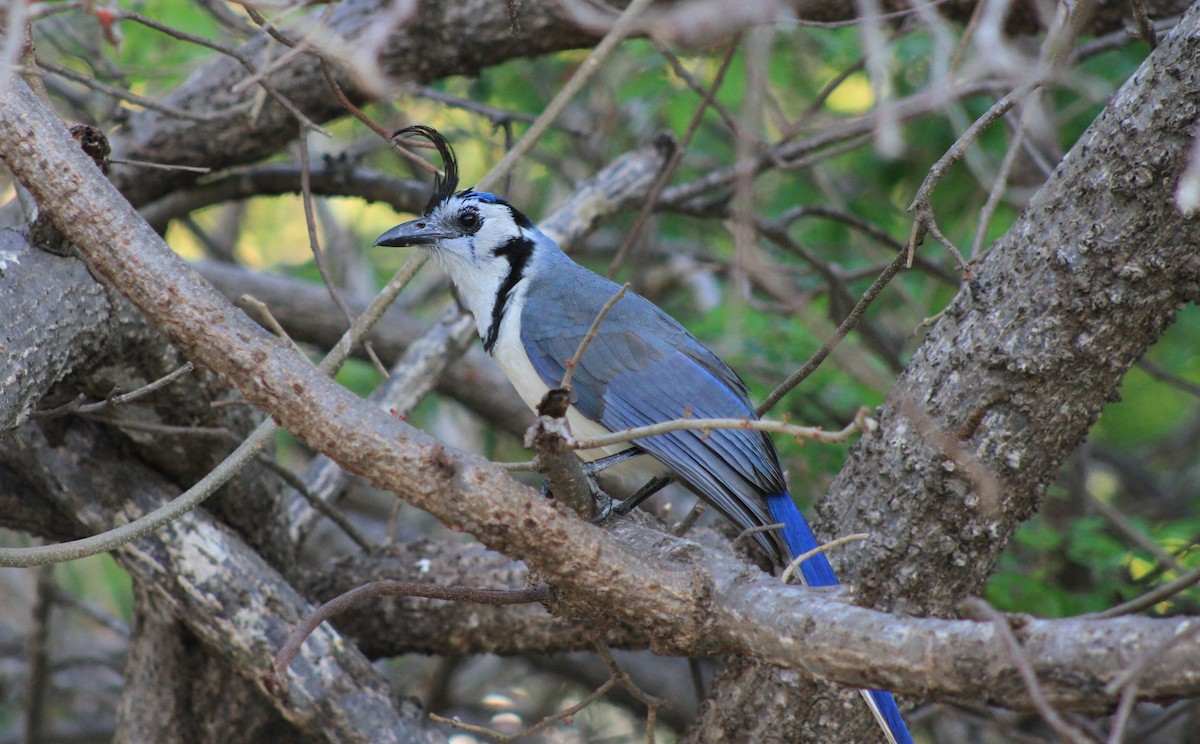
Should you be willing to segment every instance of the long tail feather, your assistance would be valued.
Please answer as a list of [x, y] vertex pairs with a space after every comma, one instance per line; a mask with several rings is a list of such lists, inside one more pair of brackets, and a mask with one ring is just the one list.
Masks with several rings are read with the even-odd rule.
[[[792, 555], [797, 556], [819, 547], [811, 529], [789, 494], [783, 493], [766, 497], [766, 503], [772, 519], [784, 525], [782, 533]], [[872, 713], [887, 737], [889, 744], [913, 744], [913, 741], [892, 694], [886, 691], [863, 689], [861, 692]], [[800, 571], [807, 586], [831, 586], [839, 583], [829, 561], [823, 553], [818, 553], [801, 564]]]

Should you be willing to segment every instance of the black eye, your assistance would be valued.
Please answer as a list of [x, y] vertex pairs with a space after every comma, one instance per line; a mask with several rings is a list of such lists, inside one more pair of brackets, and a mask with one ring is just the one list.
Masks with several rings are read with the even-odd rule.
[[467, 233], [473, 233], [478, 230], [481, 224], [481, 218], [476, 209], [467, 209], [462, 212], [459, 217], [459, 224], [463, 231]]

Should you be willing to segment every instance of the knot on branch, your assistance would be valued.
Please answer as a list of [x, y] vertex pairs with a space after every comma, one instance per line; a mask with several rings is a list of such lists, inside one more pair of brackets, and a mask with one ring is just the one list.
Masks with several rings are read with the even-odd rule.
[[566, 446], [574, 442], [566, 415], [570, 402], [570, 392], [568, 388], [554, 388], [547, 392], [537, 407], [538, 417], [525, 433], [524, 443], [527, 448], [535, 450], [544, 463], [546, 458], [562, 452]]

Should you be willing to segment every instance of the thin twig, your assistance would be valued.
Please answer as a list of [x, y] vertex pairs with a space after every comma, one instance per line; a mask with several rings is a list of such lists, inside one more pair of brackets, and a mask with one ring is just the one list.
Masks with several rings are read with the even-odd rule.
[[693, 527], [698, 520], [707, 510], [707, 504], [702, 500], [696, 500], [692, 508], [686, 516], [671, 532], [677, 537], [682, 537]]
[[871, 537], [869, 533], [853, 533], [835, 539], [820, 545], [793, 558], [781, 575], [781, 583], [788, 584], [793, 574], [806, 561], [820, 553], [824, 553], [848, 543], [867, 540]]
[[298, 351], [301, 351], [299, 347], [274, 316], [267, 305], [252, 295], [248, 294], [244, 294], [239, 297], [239, 302], [249, 306], [259, 313], [263, 321], [273, 333], [280, 338], [288, 341], [292, 347]]
[[1088, 506], [1099, 514], [1116, 533], [1134, 546], [1151, 554], [1166, 568], [1178, 574], [1184, 574], [1187, 570], [1178, 559], [1139, 528], [1118, 508], [1100, 498], [1085, 484], [1084, 493]]
[[206, 122], [225, 119], [230, 116], [246, 111], [249, 107], [248, 103], [238, 104], [228, 108], [206, 113], [199, 113], [165, 105], [156, 100], [135, 94], [127, 90], [101, 82], [92, 77], [54, 63], [39, 57], [37, 61], [37, 66], [53, 74], [67, 79], [103, 93], [117, 99], [129, 102], [148, 110], [153, 110], [171, 117], [199, 122]]
[[116, 164], [122, 164], [137, 167], [142, 167], [161, 170], [190, 172], [204, 174], [210, 173], [213, 169], [206, 167], [181, 165], [177, 164], [167, 164], [131, 159], [111, 157], [110, 162]]
[[1143, 357], [1137, 362], [1137, 366], [1154, 379], [1167, 383], [1192, 396], [1200, 397], [1200, 384], [1190, 381], [1176, 375]]
[[128, 403], [160, 389], [170, 384], [183, 375], [191, 372], [194, 368], [194, 364], [190, 361], [159, 379], [125, 394], [110, 396], [105, 400], [89, 404], [81, 402], [87, 398], [82, 394], [74, 401], [54, 409], [32, 411], [30, 416], [38, 418], [47, 418], [74, 413], [90, 413]]
[[449, 725], [471, 732], [487, 736], [505, 744], [524, 738], [543, 729], [553, 723], [564, 720], [583, 710], [604, 696], [613, 687], [617, 684], [617, 680], [610, 678], [594, 691], [577, 703], [553, 714], [517, 733], [512, 735], [506, 735], [488, 728], [441, 716], [432, 712], [428, 714], [431, 720]]
[[[233, 58], [252, 74], [257, 74], [258, 70], [251, 59], [237, 50], [199, 36], [172, 27], [132, 11], [121, 11], [120, 15], [122, 19], [134, 21], [178, 39], [202, 46]], [[303, 128], [319, 132], [329, 137], [329, 132], [316, 124], [299, 110], [293, 103], [280, 93], [266, 80], [260, 80], [259, 85], [261, 90], [289, 112], [300, 124]]]
[[995, 103], [969, 127], [929, 170], [908, 209], [915, 217], [908, 243], [909, 263], [911, 267], [911, 256], [931, 227], [936, 228], [936, 223], [932, 212], [931, 199], [933, 191], [945, 176], [952, 165], [960, 159], [986, 129], [1015, 106], [1018, 102], [1041, 86], [1041, 81], [1035, 81], [1021, 86], [1011, 91]]
[[782, 523], [771, 523], [773, 524], [761, 525], [745, 529], [732, 541], [731, 548], [735, 549], [743, 542], [756, 535], [765, 533], [776, 532], [783, 530], [787, 526]]
[[[230, 429], [226, 427], [212, 427], [160, 424], [152, 422], [107, 415], [103, 412], [84, 414], [84, 415], [124, 430], [147, 432], [167, 436], [177, 436], [221, 439], [234, 442], [238, 441], [238, 436]], [[221, 401], [228, 404], [232, 404], [236, 401]], [[218, 404], [212, 403], [213, 408]]]
[[[510, 122], [517, 121], [528, 123], [536, 121], [537, 116], [523, 112], [500, 108], [427, 87], [420, 87], [415, 90], [413, 95], [443, 103], [454, 108], [462, 109], [479, 115], [485, 118], [494, 126], [500, 126]], [[591, 133], [559, 124], [554, 127], [575, 136], [586, 136]]]
[[597, 637], [592, 639], [592, 644], [609, 670], [611, 675], [636, 699], [645, 705], [651, 713], [657, 708], [665, 704], [666, 700], [649, 694], [640, 689], [631, 679], [629, 675], [620, 667], [608, 646]]
[[1007, 650], [1010, 658], [1022, 679], [1033, 706], [1047, 723], [1064, 739], [1075, 744], [1094, 744], [1094, 740], [1068, 723], [1046, 698], [1031, 662], [1012, 630], [1008, 618], [980, 599], [973, 599], [964, 603], [971, 612], [977, 613], [992, 622], [997, 634]]
[[354, 526], [342, 513], [311, 490], [305, 480], [271, 457], [261, 453], [256, 460], [275, 474], [289, 486], [303, 497], [310, 505], [333, 523], [365, 552], [369, 553], [377, 547], [374, 542]]
[[599, 70], [601, 65], [632, 28], [634, 19], [650, 4], [651, 0], [633, 0], [621, 13], [610, 30], [579, 67], [526, 133], [480, 181], [476, 188], [481, 191], [486, 191], [502, 180], [518, 161], [522, 159], [556, 119], [588, 80]]
[[[682, 63], [678, 56], [671, 51], [661, 40], [652, 37], [651, 41], [658, 52], [664, 56], [677, 76], [694, 92], [701, 96], [702, 101], [707, 98], [710, 102], [700, 105], [710, 107], [716, 111], [731, 132], [736, 132], [739, 125], [733, 112], [727, 107], [715, 99], [715, 92], [720, 86], [719, 78], [723, 75], [719, 70], [710, 85], [706, 86], [694, 77]], [[727, 66], [726, 60], [730, 59], [740, 44], [742, 34], [740, 33], [732, 38], [725, 58], [720, 65]]]
[[1155, 606], [1188, 589], [1200, 583], [1200, 566], [1181, 575], [1169, 582], [1157, 587], [1134, 599], [1102, 611], [1087, 614], [1080, 617], [1091, 619], [1108, 619], [1143, 611]]
[[894, 277], [908, 265], [907, 251], [902, 250], [866, 291], [834, 332], [810, 358], [807, 362], [776, 387], [756, 409], [756, 414], [761, 416], [771, 409], [787, 394], [815, 370], [850, 331], [856, 326], [868, 307]]
[[508, 472], [540, 472], [540, 468], [537, 459], [515, 462], [493, 462], [494, 465]]
[[[790, 236], [787, 230], [776, 221], [767, 221], [752, 215], [751, 219], [757, 231], [773, 243], [798, 256], [812, 267], [828, 285], [829, 292], [835, 301], [835, 307], [849, 305], [855, 301], [845, 279], [833, 266], [818, 257]], [[899, 356], [873, 327], [864, 325], [861, 331], [862, 335], [874, 343], [878, 350], [880, 356], [890, 369], [898, 373], [905, 366]]]
[[[667, 205], [676, 205], [687, 202], [705, 193], [725, 186], [746, 174], [757, 174], [782, 161], [791, 160], [872, 133], [880, 115], [877, 110], [855, 119], [841, 121], [805, 139], [776, 145], [764, 152], [755, 154], [723, 168], [712, 170], [692, 181], [665, 189], [661, 201]], [[994, 80], [979, 80], [923, 92], [895, 102], [895, 120], [902, 122], [920, 116], [937, 107], [971, 96], [994, 91], [1002, 86]]]
[[973, 261], [981, 254], [988, 227], [1006, 189], [1009, 177], [1017, 155], [1022, 149], [1029, 117], [1036, 107], [1026, 107], [1013, 134], [1007, 150], [991, 187], [984, 205], [980, 211], [975, 235], [968, 254]]
[[1119, 700], [1116, 712], [1113, 716], [1109, 735], [1106, 740], [1106, 744], [1121, 744], [1124, 740], [1124, 734], [1130, 718], [1137, 701], [1137, 685], [1135, 681], [1127, 686]]
[[629, 283], [625, 283], [602, 307], [593, 321], [588, 331], [582, 339], [574, 355], [565, 363], [566, 369], [559, 388], [569, 388], [575, 370], [587, 348], [596, 335], [603, 320], [620, 299], [623, 298], [630, 286]]
[[[1110, 33], [1096, 37], [1085, 43], [1079, 45], [1072, 52], [1069, 62], [1076, 64], [1082, 61], [1107, 52], [1129, 46], [1137, 38], [1131, 37], [1127, 28], [1121, 28]], [[1156, 36], [1168, 33], [1179, 23], [1182, 17], [1175, 15], [1152, 22], [1151, 26]]]
[[113, 614], [108, 608], [100, 606], [81, 597], [67, 591], [56, 584], [52, 588], [54, 592], [54, 601], [65, 610], [71, 610], [90, 620], [97, 625], [106, 629], [116, 636], [127, 641], [131, 635], [130, 626]]
[[[317, 230], [311, 183], [310, 160], [306, 135], [302, 133], [298, 140], [298, 147], [300, 155], [301, 194], [305, 217], [305, 222], [311, 250], [318, 270], [332, 299], [350, 325], [354, 324], [354, 316], [337, 285], [328, 265], [328, 258], [321, 246]], [[388, 374], [387, 368], [379, 358], [369, 340], [364, 339], [363, 344], [364, 350], [381, 375], [386, 378]]]
[[[963, 274], [965, 280], [970, 280], [973, 276], [972, 270], [969, 263], [960, 250], [941, 230], [933, 214], [931, 206], [925, 211], [926, 216], [924, 228], [927, 233], [931, 235], [951, 253]], [[915, 244], [910, 242], [909, 246], [908, 267], [912, 266], [914, 262], [912, 257], [915, 251]]]
[[[682, 138], [657, 176], [637, 217], [615, 254], [606, 271], [606, 276], [611, 278], [623, 262], [639, 234], [648, 220], [663, 190], [681, 161], [703, 119], [704, 113], [713, 102], [740, 43], [740, 35], [731, 42], [725, 57], [717, 71], [712, 82], [704, 94]], [[676, 58], [664, 48], [661, 50], [679, 70], [685, 72]], [[731, 125], [731, 129], [736, 131], [736, 127]]]
[[857, 420], [838, 431], [827, 431], [820, 427], [809, 427], [768, 420], [724, 418], [696, 419], [682, 418], [640, 427], [627, 428], [610, 434], [590, 439], [576, 440], [567, 444], [571, 449], [584, 450], [606, 447], [639, 439], [679, 431], [694, 431], [707, 432], [720, 429], [735, 429], [761, 431], [782, 434], [821, 442], [836, 443], [844, 442], [863, 429]]
[[[344, 108], [353, 116], [385, 140], [391, 142], [391, 136], [389, 132], [369, 117], [347, 97], [343, 89], [334, 76], [328, 60], [322, 59], [321, 64], [322, 73], [327, 83]], [[423, 163], [423, 159], [418, 158]]]

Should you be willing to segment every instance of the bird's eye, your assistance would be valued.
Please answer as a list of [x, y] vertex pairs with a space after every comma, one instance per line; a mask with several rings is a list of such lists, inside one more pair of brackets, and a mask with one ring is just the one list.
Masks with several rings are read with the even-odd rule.
[[474, 232], [479, 228], [481, 220], [477, 211], [473, 210], [466, 210], [459, 216], [459, 222], [464, 231], [469, 232]]

